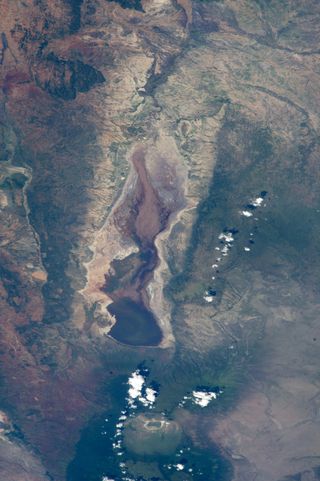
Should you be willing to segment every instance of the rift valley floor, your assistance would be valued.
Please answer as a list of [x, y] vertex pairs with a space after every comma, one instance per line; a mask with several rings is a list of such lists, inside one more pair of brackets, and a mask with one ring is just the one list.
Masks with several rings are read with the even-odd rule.
[[316, 0], [0, 0], [0, 481], [316, 481], [320, 479], [320, 291], [320, 150], [319, 146], [320, 78], [320, 3]]

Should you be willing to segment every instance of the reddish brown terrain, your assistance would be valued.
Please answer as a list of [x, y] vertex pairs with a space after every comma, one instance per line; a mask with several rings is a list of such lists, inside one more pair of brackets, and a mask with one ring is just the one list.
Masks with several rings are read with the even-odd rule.
[[[193, 0], [0, 0], [0, 481], [80, 481], [66, 475], [86, 426], [112, 406], [112, 381], [126, 377], [145, 359], [152, 365], [163, 394], [159, 406], [177, 420], [197, 447], [216, 447], [231, 464], [234, 481], [315, 481], [320, 479], [319, 380], [319, 189], [319, 59], [320, 6], [318, 0]], [[142, 342], [132, 348], [109, 337], [116, 320], [107, 307], [124, 297], [141, 304], [150, 314], [161, 335], [158, 348]], [[199, 384], [225, 387], [217, 408], [189, 412], [178, 403]], [[221, 234], [236, 232], [234, 243], [225, 253]], [[251, 202], [265, 191], [261, 208]], [[175, 473], [177, 481], [187, 473]]]
[[[2, 175], [1, 180], [6, 182], [5, 190], [1, 192], [2, 211], [1, 230], [1, 374], [2, 379], [1, 406], [22, 433], [27, 443], [21, 456], [21, 463], [27, 463], [27, 455], [44, 462], [44, 468], [39, 468], [36, 461], [26, 469], [19, 468], [20, 461], [10, 458], [10, 445], [0, 465], [0, 479], [17, 481], [50, 479], [44, 474], [47, 470], [55, 480], [63, 480], [67, 463], [72, 459], [80, 429], [92, 415], [107, 407], [108, 399], [100, 393], [100, 384], [108, 378], [101, 358], [103, 351], [89, 340], [86, 331], [73, 330], [69, 322], [72, 287], [65, 270], [68, 264], [76, 283], [76, 266], [70, 264], [70, 251], [93, 241], [93, 233], [103, 218], [106, 201], [116, 186], [110, 180], [112, 165], [98, 171], [109, 144], [124, 137], [133, 122], [130, 118], [132, 86], [125, 84], [129, 78], [123, 69], [123, 58], [134, 56], [138, 75], [146, 75], [148, 70], [157, 69], [159, 75], [170, 58], [178, 53], [184, 38], [187, 15], [183, 7], [178, 3], [157, 19], [151, 11], [146, 22], [141, 24], [143, 12], [133, 9], [124, 9], [113, 2], [71, 2], [67, 0], [14, 2], [0, 0], [2, 42], [0, 78], [1, 86], [1, 109], [0, 114]], [[138, 236], [149, 244], [160, 229], [161, 220], [155, 191], [149, 184], [142, 160], [135, 157], [134, 162], [140, 177], [141, 191], [141, 204], [135, 227]], [[171, 49], [161, 39], [161, 22], [177, 40]], [[94, 218], [85, 220], [90, 204]], [[115, 118], [121, 114], [127, 117], [120, 121]], [[146, 57], [143, 46], [148, 44]]]
[[161, 207], [155, 191], [150, 183], [144, 163], [144, 157], [143, 152], [139, 151], [133, 154], [132, 160], [138, 174], [141, 184], [142, 189], [140, 205], [139, 206], [139, 212], [135, 224], [136, 234], [140, 240], [141, 238], [142, 244], [151, 244], [155, 237], [164, 227], [164, 222], [160, 217], [168, 217], [161, 213]]
[[[130, 272], [130, 278], [123, 287], [115, 290], [111, 288], [110, 296], [113, 300], [118, 299], [122, 296], [130, 297], [133, 300], [139, 302], [145, 300], [147, 305], [147, 294], [143, 290], [150, 278], [157, 263], [157, 252], [154, 244], [156, 236], [166, 227], [170, 213], [169, 209], [162, 203], [150, 180], [145, 164], [144, 152], [142, 147], [133, 153], [131, 160], [137, 175], [137, 179], [136, 184], [130, 198], [125, 200], [117, 209], [114, 214], [116, 223], [121, 232], [123, 237], [134, 238], [139, 246], [141, 260], [137, 259], [135, 267], [135, 273]], [[102, 290], [108, 292], [108, 285], [110, 285], [109, 275], [106, 273], [106, 282]], [[116, 269], [114, 266], [110, 274], [111, 278], [116, 275]]]

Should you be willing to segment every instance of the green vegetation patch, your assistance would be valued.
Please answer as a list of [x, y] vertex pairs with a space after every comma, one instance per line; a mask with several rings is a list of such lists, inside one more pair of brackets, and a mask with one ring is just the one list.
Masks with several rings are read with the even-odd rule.
[[181, 429], [177, 422], [169, 420], [162, 416], [139, 415], [127, 422], [124, 433], [124, 443], [127, 449], [132, 452], [139, 455], [168, 455], [173, 453], [181, 441], [182, 433]]
[[7, 125], [0, 123], [0, 162], [9, 161], [13, 158], [17, 144], [17, 140], [14, 131]]
[[[220, 132], [218, 161], [207, 196], [199, 205], [197, 211], [197, 219], [193, 227], [190, 241], [185, 255], [184, 266], [181, 272], [175, 275], [167, 288], [167, 294], [176, 304], [193, 303], [203, 303], [203, 292], [212, 289], [210, 263], [215, 263], [218, 253], [214, 250], [219, 244], [218, 235], [226, 229], [233, 229], [240, 230], [236, 235], [236, 241], [233, 249], [228, 258], [223, 260], [219, 274], [215, 281], [216, 306], [219, 302], [224, 286], [223, 272], [229, 269], [238, 253], [237, 248], [240, 239], [248, 233], [239, 229], [242, 220], [239, 216], [239, 212], [251, 198], [262, 190], [270, 191], [272, 187], [272, 178], [274, 174], [272, 171], [275, 140], [270, 129], [260, 125], [253, 125], [244, 119], [240, 122], [235, 114], [225, 124]], [[268, 171], [272, 173], [268, 179]]]

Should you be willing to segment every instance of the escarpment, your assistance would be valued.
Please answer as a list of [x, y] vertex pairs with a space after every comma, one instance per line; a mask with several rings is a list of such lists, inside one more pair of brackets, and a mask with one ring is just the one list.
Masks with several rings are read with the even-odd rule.
[[[318, 1], [190, 0], [29, 0], [19, 1], [0, 0], [0, 306], [1, 310], [0, 341], [0, 406], [18, 429], [0, 440], [0, 450], [5, 460], [0, 466], [0, 479], [9, 479], [8, 468], [20, 481], [71, 481], [66, 472], [85, 426], [114, 403], [119, 408], [118, 398], [112, 397], [115, 380], [123, 391], [128, 387], [123, 381], [146, 359], [156, 380], [161, 386], [161, 408], [181, 418], [198, 444], [216, 442], [230, 457], [235, 469], [234, 479], [259, 480], [316, 478], [320, 431], [317, 427], [319, 340], [319, 190], [319, 30], [320, 6]], [[221, 386], [216, 412], [179, 402], [197, 387]], [[102, 425], [98, 427], [100, 448], [104, 438]]]

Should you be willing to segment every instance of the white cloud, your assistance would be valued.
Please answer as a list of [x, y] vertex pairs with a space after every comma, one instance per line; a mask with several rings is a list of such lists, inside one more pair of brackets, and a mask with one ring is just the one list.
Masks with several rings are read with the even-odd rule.
[[149, 388], [146, 388], [146, 398], [149, 402], [153, 404], [155, 402], [156, 398], [156, 391], [151, 388], [147, 387]]
[[250, 211], [244, 210], [242, 212], [241, 210], [241, 215], [245, 216], [246, 217], [252, 217], [253, 215]]
[[[143, 392], [145, 384], [145, 378], [141, 375], [139, 371], [137, 370], [130, 376], [128, 380], [129, 388], [128, 393], [129, 397], [127, 398], [128, 404], [131, 409], [136, 409], [137, 407], [134, 401], [138, 401], [142, 404], [147, 407], [152, 407], [156, 400], [156, 391], [149, 387], [145, 389], [145, 395], [143, 395]], [[124, 415], [119, 418], [119, 420], [123, 420], [127, 418]]]
[[128, 380], [128, 383], [130, 387], [128, 391], [129, 396], [131, 399], [135, 399], [141, 396], [142, 389], [145, 382], [144, 377], [138, 372], [140, 371], [135, 371]]
[[214, 297], [209, 295], [205, 295], [203, 298], [206, 302], [210, 303], [213, 302], [214, 298]]
[[219, 239], [224, 240], [226, 242], [230, 243], [234, 241], [234, 239], [231, 233], [222, 233], [219, 235]]
[[194, 403], [202, 407], [206, 407], [210, 402], [212, 400], [217, 398], [217, 394], [214, 392], [197, 391], [193, 391], [192, 394]]
[[262, 197], [258, 197], [252, 201], [251, 204], [256, 207], [261, 206], [264, 200]]

